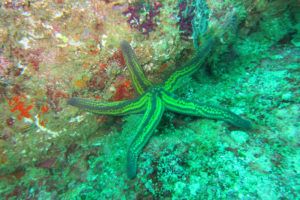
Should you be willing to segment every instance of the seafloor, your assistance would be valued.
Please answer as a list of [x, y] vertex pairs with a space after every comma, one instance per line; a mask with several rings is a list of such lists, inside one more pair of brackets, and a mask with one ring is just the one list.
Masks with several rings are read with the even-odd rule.
[[[224, 1], [200, 0], [131, 1], [121, 0], [111, 0], [69, 1], [65, 0], [33, 1], [18, 0], [0, 2], [0, 183], [0, 199], [62, 199], [66, 200], [89, 199], [216, 199], [271, 200], [300, 199], [300, 3], [296, 0], [228, 0]], [[128, 148], [135, 135], [136, 128], [141, 121], [142, 114], [119, 117], [98, 116], [66, 104], [70, 97], [82, 97], [107, 101], [117, 101], [130, 99], [136, 96], [119, 44], [121, 40], [130, 41], [147, 76], [155, 84], [159, 84], [197, 51], [210, 35], [218, 38], [210, 55], [196, 73], [185, 81], [175, 93], [183, 99], [220, 106], [228, 109], [253, 123], [252, 130], [239, 129], [223, 121], [181, 115], [170, 112], [165, 113], [157, 129], [139, 156], [137, 177], [129, 179], [126, 173], [126, 159]]]

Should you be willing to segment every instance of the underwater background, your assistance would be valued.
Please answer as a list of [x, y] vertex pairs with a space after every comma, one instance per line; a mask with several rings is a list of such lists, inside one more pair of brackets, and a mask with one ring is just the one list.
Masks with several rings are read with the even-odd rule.
[[[300, 199], [300, 2], [296, 0], [98, 0], [75, 1], [65, 0], [30, 1], [26, 0], [8, 0], [0, 2], [0, 199], [61, 199], [65, 200], [94, 199], [216, 199], [271, 200]], [[138, 156], [136, 177], [128, 178], [126, 166], [128, 150], [143, 119], [143, 113], [120, 116], [97, 115], [70, 105], [70, 98], [75, 97], [93, 99], [99, 102], [117, 102], [135, 98], [140, 94], [135, 87], [121, 41], [129, 42], [146, 77], [155, 85], [160, 86], [171, 75], [195, 57], [202, 61], [195, 73], [183, 79], [174, 94], [186, 101], [192, 101], [202, 105], [214, 105], [230, 111], [243, 119], [251, 121], [252, 127], [245, 130], [225, 121], [174, 113], [166, 110], [160, 122]], [[210, 37], [215, 39], [209, 52], [203, 50]]]

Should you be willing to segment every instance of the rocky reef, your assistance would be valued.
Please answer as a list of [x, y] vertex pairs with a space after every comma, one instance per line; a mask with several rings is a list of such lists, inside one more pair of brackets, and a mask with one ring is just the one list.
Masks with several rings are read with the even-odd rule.
[[[300, 194], [300, 147], [300, 114], [300, 7], [298, 0], [247, 0], [243, 1], [233, 0], [162, 0], [158, 1], [134, 0], [101, 0], [79, 1], [51, 0], [43, 1], [7, 0], [0, 3], [0, 175], [0, 196], [4, 199], [262, 199], [298, 199]], [[110, 117], [103, 115], [95, 115], [68, 105], [67, 100], [76, 96], [110, 102], [132, 99], [137, 96], [120, 46], [122, 40], [129, 41], [146, 76], [154, 83], [159, 85], [171, 74], [191, 59], [213, 33], [217, 36], [217, 41], [211, 53], [199, 70], [192, 76], [185, 79], [176, 92], [179, 97], [205, 104], [220, 105], [251, 121], [254, 126], [251, 130], [238, 129], [224, 122], [170, 113], [165, 113], [159, 126], [139, 157], [137, 178], [128, 179], [125, 166], [127, 149], [135, 135], [134, 128], [140, 123], [141, 115], [137, 114], [123, 117]]]

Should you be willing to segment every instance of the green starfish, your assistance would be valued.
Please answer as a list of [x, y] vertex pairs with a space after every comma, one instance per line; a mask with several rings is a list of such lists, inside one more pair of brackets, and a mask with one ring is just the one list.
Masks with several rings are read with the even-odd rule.
[[137, 161], [140, 153], [149, 140], [154, 131], [160, 122], [163, 115], [164, 111], [168, 110], [177, 113], [182, 114], [222, 120], [230, 123], [235, 126], [247, 129], [251, 128], [251, 123], [248, 121], [243, 119], [230, 111], [213, 106], [200, 104], [198, 103], [184, 100], [177, 97], [173, 94], [181, 78], [192, 74], [200, 67], [211, 50], [214, 39], [209, 39], [206, 43], [202, 45], [202, 49], [198, 51], [195, 57], [176, 71], [161, 85], [155, 85], [148, 80], [143, 72], [142, 68], [138, 63], [136, 55], [128, 42], [124, 41], [121, 42], [120, 46], [130, 73], [134, 88], [140, 96], [131, 100], [112, 102], [104, 102], [93, 100], [78, 98], [73, 98], [69, 99], [68, 103], [73, 106], [86, 110], [93, 113], [104, 115], [119, 116], [131, 114], [144, 113], [142, 120], [137, 128], [136, 135], [129, 148], [127, 156], [127, 173], [129, 178], [135, 178], [137, 171]]

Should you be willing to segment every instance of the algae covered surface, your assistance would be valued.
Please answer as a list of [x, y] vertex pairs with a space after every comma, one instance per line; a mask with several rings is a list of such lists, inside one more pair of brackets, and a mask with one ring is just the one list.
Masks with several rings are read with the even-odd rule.
[[[0, 199], [195, 199], [300, 199], [300, 14], [300, 3], [296, 0], [248, 0], [244, 1], [180, 0], [143, 1], [111, 0], [69, 1], [62, 0], [35, 1], [18, 0], [0, 2], [0, 184]], [[217, 41], [205, 62], [196, 73], [185, 79], [175, 93], [183, 99], [223, 107], [244, 118], [250, 120], [253, 126], [252, 130], [242, 130], [222, 121], [181, 115], [166, 111], [156, 130], [138, 158], [137, 176], [130, 180], [126, 174], [126, 159], [128, 148], [135, 136], [135, 131], [142, 118], [141, 114], [116, 117], [93, 114], [68, 105], [67, 100], [74, 96], [108, 102], [131, 99], [137, 96], [120, 47], [121, 40], [129, 41], [146, 76], [154, 83], [159, 85], [174, 71], [192, 58], [212, 33], [216, 35]]]

